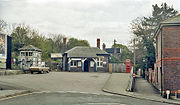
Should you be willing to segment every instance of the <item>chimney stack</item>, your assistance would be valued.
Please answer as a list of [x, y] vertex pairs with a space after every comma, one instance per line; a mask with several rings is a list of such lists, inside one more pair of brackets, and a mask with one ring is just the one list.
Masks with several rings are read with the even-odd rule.
[[105, 43], [103, 43], [103, 49], [105, 52], [106, 47]]
[[97, 46], [100, 50], [100, 39], [98, 37], [97, 42]]
[[114, 40], [114, 54], [118, 53], [117, 52], [116, 45], [116, 42], [118, 41]]
[[65, 36], [63, 39], [63, 52], [65, 52], [67, 47], [66, 42], [67, 38]]

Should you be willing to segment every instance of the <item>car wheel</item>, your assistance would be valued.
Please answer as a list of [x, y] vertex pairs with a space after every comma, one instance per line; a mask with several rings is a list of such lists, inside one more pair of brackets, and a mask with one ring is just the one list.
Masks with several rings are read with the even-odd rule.
[[41, 74], [44, 74], [44, 71], [42, 69]]
[[32, 70], [31, 73], [32, 74], [33, 74]]
[[46, 72], [49, 73], [49, 70]]

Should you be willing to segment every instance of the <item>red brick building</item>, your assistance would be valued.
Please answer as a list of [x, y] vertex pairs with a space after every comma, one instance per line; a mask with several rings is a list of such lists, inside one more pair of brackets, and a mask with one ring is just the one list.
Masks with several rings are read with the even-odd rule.
[[180, 15], [178, 15], [174, 17], [164, 21], [160, 23], [160, 24], [156, 32], [155, 31], [156, 45], [156, 61], [154, 70], [155, 74], [155, 79], [154, 84], [164, 95], [166, 90], [170, 90], [172, 92], [170, 93], [180, 92]]

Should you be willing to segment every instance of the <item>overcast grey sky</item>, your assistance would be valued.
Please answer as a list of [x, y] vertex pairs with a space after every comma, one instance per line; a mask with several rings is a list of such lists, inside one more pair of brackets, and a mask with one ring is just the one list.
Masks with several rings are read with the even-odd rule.
[[132, 20], [138, 17], [145, 16], [150, 16], [152, 9], [152, 4], [161, 4], [162, 2], [166, 2], [170, 5], [173, 5], [174, 8], [179, 11], [180, 9], [180, 0], [0, 0], [0, 18], [10, 23], [24, 23], [31, 26], [36, 29], [43, 33], [60, 33], [65, 35], [68, 37], [74, 37], [80, 39], [84, 39], [89, 41], [91, 46], [96, 46], [96, 39], [99, 38], [101, 39], [101, 44], [105, 43], [108, 48], [113, 44], [113, 40], [116, 39], [117, 43], [128, 44], [132, 35], [130, 31], [130, 24]]

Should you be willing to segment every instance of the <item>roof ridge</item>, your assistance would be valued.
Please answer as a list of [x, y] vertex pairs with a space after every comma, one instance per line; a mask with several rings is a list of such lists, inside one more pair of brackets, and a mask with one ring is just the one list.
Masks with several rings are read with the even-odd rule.
[[97, 55], [102, 54], [108, 54], [108, 53], [102, 50], [97, 47], [81, 46], [83, 47], [75, 47], [65, 52], [66, 54], [67, 52], [68, 56], [72, 56], [81, 57], [79, 56], [83, 57], [81, 56], [87, 57], [88, 56], [97, 57]]
[[23, 47], [18, 49], [18, 50], [27, 49], [32, 49], [42, 51], [42, 50], [38, 48], [33, 45], [24, 45]]

